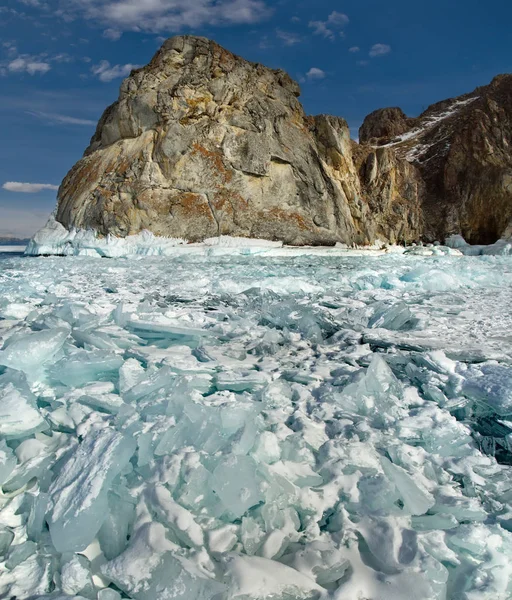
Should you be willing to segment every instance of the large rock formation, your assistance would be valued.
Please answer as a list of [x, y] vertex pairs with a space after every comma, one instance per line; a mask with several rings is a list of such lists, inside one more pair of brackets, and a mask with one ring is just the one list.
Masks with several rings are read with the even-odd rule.
[[379, 109], [367, 117], [360, 131], [360, 144], [351, 141], [346, 121], [330, 116], [307, 117], [299, 101], [300, 87], [286, 73], [249, 62], [225, 50], [211, 40], [192, 36], [179, 36], [166, 41], [148, 66], [133, 72], [123, 83], [118, 101], [106, 110], [84, 156], [67, 175], [59, 189], [57, 220], [67, 228], [94, 229], [100, 235], [112, 234], [122, 237], [148, 230], [157, 235], [199, 241], [219, 234], [279, 240], [289, 244], [373, 243], [376, 239], [393, 242], [441, 239], [448, 234], [461, 233], [471, 242], [491, 243], [509, 230], [512, 217], [512, 76], [499, 76], [490, 85], [465, 96], [433, 105], [418, 118], [409, 118], [398, 108]]
[[65, 227], [92, 228], [100, 234], [131, 235], [147, 229], [158, 235], [197, 241], [220, 234], [281, 240], [290, 244], [370, 243], [377, 238], [392, 241], [411, 241], [420, 237], [422, 226], [420, 202], [424, 187], [418, 171], [391, 151], [360, 148], [351, 141], [346, 121], [332, 116], [307, 117], [298, 99], [300, 88], [286, 73], [248, 62], [204, 38], [181, 36], [167, 40], [148, 66], [133, 72], [122, 84], [119, 100], [106, 110], [88, 149], [64, 180], [60, 189], [57, 218]]
[[417, 167], [425, 183], [425, 195], [422, 201], [425, 226], [423, 238], [428, 240], [439, 239], [453, 233], [460, 233], [471, 243], [481, 244], [492, 243], [502, 236], [506, 237], [512, 235], [512, 75], [499, 75], [487, 86], [482, 87], [469, 94], [432, 105], [416, 119], [407, 118], [399, 109], [383, 109], [368, 116], [360, 130], [360, 140], [365, 146], [386, 148]]

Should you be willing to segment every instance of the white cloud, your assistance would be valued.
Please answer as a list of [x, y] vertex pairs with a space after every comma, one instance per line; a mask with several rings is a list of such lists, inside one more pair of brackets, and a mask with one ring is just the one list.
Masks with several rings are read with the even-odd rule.
[[272, 11], [263, 0], [118, 0], [114, 2], [110, 0], [61, 0], [59, 13], [62, 18], [70, 19], [80, 16], [102, 24], [110, 29], [121, 31], [143, 31], [156, 33], [165, 32], [176, 32], [184, 29], [227, 24], [251, 24], [262, 20], [270, 15]]
[[73, 57], [66, 53], [60, 53], [50, 58], [49, 60], [54, 62], [61, 63], [70, 63], [74, 61], [74, 57]]
[[313, 67], [306, 73], [306, 77], [311, 80], [319, 79], [323, 79], [326, 75], [324, 71], [318, 68], [314, 67]]
[[140, 67], [139, 65], [128, 64], [122, 65], [112, 65], [106, 60], [102, 60], [98, 65], [94, 65], [91, 69], [92, 73], [98, 77], [103, 82], [109, 82], [118, 78], [123, 78], [129, 75], [131, 71]]
[[37, 193], [43, 190], [58, 190], [58, 185], [35, 183], [7, 182], [3, 184], [2, 188], [7, 191], [23, 193]]
[[36, 73], [45, 74], [51, 69], [51, 65], [47, 61], [27, 55], [22, 55], [8, 63], [7, 68], [8, 72], [21, 73], [27, 73], [34, 76]]
[[103, 37], [112, 41], [116, 41], [120, 39], [122, 35], [122, 32], [117, 29], [109, 28], [103, 32]]
[[334, 26], [343, 27], [349, 23], [349, 19], [347, 15], [343, 13], [340, 13], [336, 11], [334, 11], [329, 15], [328, 20], [329, 24]]
[[369, 56], [372, 57], [382, 56], [387, 54], [391, 52], [391, 48], [389, 45], [385, 44], [378, 43], [378, 44], [373, 45], [369, 53]]
[[349, 52], [354, 53], [356, 53], [360, 51], [360, 48], [358, 46], [354, 46], [349, 48]]
[[343, 27], [349, 23], [349, 19], [346, 14], [335, 11], [333, 11], [329, 16], [326, 21], [310, 21], [308, 26], [313, 29], [313, 33], [316, 35], [321, 35], [327, 39], [334, 40], [336, 36], [335, 31], [338, 29], [339, 35], [343, 35]]
[[27, 113], [31, 115], [46, 121], [49, 123], [58, 124], [64, 124], [84, 126], [96, 126], [96, 121], [85, 119], [78, 118], [60, 114], [43, 112], [37, 111], [27, 111]]
[[276, 29], [276, 34], [278, 38], [282, 40], [284, 44], [288, 46], [292, 46], [301, 42], [300, 36], [294, 33], [285, 31], [280, 29]]

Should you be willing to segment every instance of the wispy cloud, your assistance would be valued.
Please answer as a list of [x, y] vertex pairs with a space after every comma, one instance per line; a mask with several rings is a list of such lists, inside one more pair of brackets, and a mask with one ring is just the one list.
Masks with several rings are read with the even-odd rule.
[[386, 44], [378, 43], [374, 45], [373, 45], [371, 49], [370, 48], [369, 56], [372, 57], [376, 57], [385, 55], [390, 53], [391, 51], [391, 47]]
[[121, 38], [122, 34], [122, 32], [117, 29], [109, 28], [107, 28], [103, 33], [103, 37], [112, 41], [117, 41]]
[[7, 191], [21, 193], [36, 193], [40, 192], [44, 190], [58, 190], [58, 186], [53, 184], [31, 183], [11, 182], [7, 182], [2, 185], [3, 189]]
[[343, 35], [343, 28], [349, 23], [349, 19], [346, 14], [335, 11], [333, 11], [329, 16], [326, 21], [310, 21], [308, 26], [313, 29], [313, 33], [316, 35], [320, 35], [328, 39], [333, 40], [336, 38], [336, 31], [339, 35]]
[[41, 7], [46, 6], [44, 2], [42, 2], [39, 0], [17, 0], [21, 3], [27, 6], [36, 7]]
[[39, 111], [25, 111], [29, 114], [40, 119], [52, 124], [78, 125], [79, 126], [96, 126], [96, 121], [69, 116], [60, 114], [43, 112]]
[[360, 48], [357, 46], [353, 46], [349, 48], [349, 52], [352, 53], [356, 53], [360, 51]]
[[91, 69], [92, 73], [98, 77], [103, 82], [109, 82], [118, 78], [123, 78], [129, 75], [131, 71], [140, 67], [140, 65], [127, 64], [123, 65], [111, 65], [109, 61], [103, 59], [98, 65], [94, 65]]
[[326, 73], [321, 69], [316, 67], [312, 67], [306, 74], [306, 77], [310, 80], [318, 80], [323, 79], [326, 77]]
[[208, 26], [242, 24], [252, 24], [267, 18], [273, 11], [264, 0], [119, 0], [115, 2], [108, 0], [61, 0], [59, 15], [65, 19], [72, 19], [81, 16], [101, 24], [109, 29], [121, 32], [128, 31], [143, 31], [156, 33], [165, 32], [176, 32], [184, 29]]
[[279, 39], [283, 41], [284, 44], [288, 46], [292, 46], [297, 44], [301, 42], [300, 36], [294, 33], [282, 30], [278, 28], [276, 30], [276, 34]]

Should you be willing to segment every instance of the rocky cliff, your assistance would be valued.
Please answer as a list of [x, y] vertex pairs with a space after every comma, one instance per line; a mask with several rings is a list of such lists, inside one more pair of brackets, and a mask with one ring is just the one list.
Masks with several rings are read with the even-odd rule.
[[101, 234], [130, 235], [147, 229], [158, 235], [197, 241], [220, 234], [281, 240], [289, 244], [369, 243], [378, 238], [393, 241], [413, 241], [423, 231], [420, 204], [423, 184], [416, 168], [389, 151], [358, 148], [351, 140], [345, 120], [330, 116], [307, 117], [299, 101], [300, 87], [284, 72], [248, 62], [207, 39], [183, 35], [166, 41], [148, 66], [133, 72], [123, 83], [118, 101], [106, 110], [88, 149], [64, 180], [59, 191], [57, 219], [66, 227], [93, 228]]
[[489, 86], [461, 98], [434, 105], [417, 119], [409, 118], [398, 108], [384, 109], [369, 115], [360, 131], [361, 145], [351, 141], [346, 121], [332, 116], [307, 117], [299, 101], [300, 87], [286, 73], [246, 61], [202, 37], [180, 36], [167, 40], [147, 66], [132, 73], [122, 84], [119, 99], [106, 110], [84, 155], [65, 178], [59, 190], [57, 220], [67, 228], [95, 229], [99, 235], [113, 234], [122, 237], [148, 230], [157, 235], [197, 241], [220, 235], [227, 235], [281, 240], [288, 244], [372, 243], [377, 239], [392, 242], [409, 242], [463, 232], [472, 241], [494, 241], [505, 231], [511, 218], [512, 176], [508, 146], [511, 136], [511, 77], [498, 78]]
[[425, 184], [425, 194], [422, 200], [425, 227], [422, 238], [429, 240], [440, 239], [452, 233], [461, 233], [470, 243], [481, 244], [491, 243], [502, 237], [509, 237], [512, 230], [512, 75], [499, 75], [487, 86], [482, 87], [469, 94], [434, 104], [417, 118], [407, 118], [399, 108], [385, 109], [374, 112], [366, 118], [360, 130], [360, 141], [366, 147], [392, 150], [399, 159], [404, 159], [418, 169]]

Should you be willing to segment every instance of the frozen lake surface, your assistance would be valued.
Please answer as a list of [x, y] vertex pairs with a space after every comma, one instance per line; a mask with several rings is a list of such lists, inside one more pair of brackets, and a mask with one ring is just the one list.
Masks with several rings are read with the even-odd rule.
[[79, 597], [102, 600], [319, 600], [510, 600], [512, 590], [512, 257], [330, 256], [266, 257], [186, 256], [121, 259], [0, 257], [0, 597], [23, 599]]

